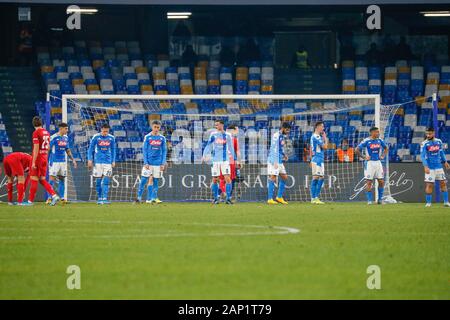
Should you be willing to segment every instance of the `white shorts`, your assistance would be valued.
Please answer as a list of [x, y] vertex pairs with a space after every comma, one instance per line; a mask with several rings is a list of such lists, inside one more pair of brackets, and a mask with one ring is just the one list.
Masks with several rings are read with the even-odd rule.
[[49, 169], [49, 175], [52, 176], [56, 177], [57, 176], [61, 176], [66, 177], [67, 175], [67, 163], [65, 162], [53, 162]]
[[212, 177], [216, 177], [220, 176], [221, 172], [224, 175], [230, 175], [231, 171], [230, 167], [230, 163], [227, 161], [221, 161], [219, 162], [213, 162], [212, 166], [211, 167], [211, 173]]
[[160, 178], [162, 177], [162, 173], [161, 169], [159, 165], [155, 166], [149, 165], [147, 170], [145, 166], [143, 166], [141, 174], [141, 176], [145, 177], [149, 177], [151, 176], [155, 178]]
[[384, 179], [384, 172], [382, 164], [380, 160], [374, 161], [370, 161], [370, 160], [365, 162], [364, 169], [364, 175], [366, 180], [380, 179]]
[[430, 169], [430, 173], [429, 174], [425, 174], [425, 182], [429, 183], [433, 183], [437, 180], [440, 181], [444, 181], [446, 180], [446, 176], [443, 168], [439, 168], [441, 169]]
[[99, 178], [103, 176], [110, 177], [112, 176], [112, 165], [110, 164], [95, 164], [93, 170], [93, 176], [97, 178]]
[[277, 169], [275, 169], [274, 164], [268, 163], [267, 166], [267, 174], [269, 175], [273, 175], [277, 176], [280, 174], [286, 174], [286, 170], [284, 164], [280, 163], [280, 165], [279, 163]]
[[312, 161], [311, 160], [311, 164], [312, 174], [314, 176], [319, 176], [323, 177], [324, 175], [324, 163], [323, 163], [319, 165], [316, 163]]

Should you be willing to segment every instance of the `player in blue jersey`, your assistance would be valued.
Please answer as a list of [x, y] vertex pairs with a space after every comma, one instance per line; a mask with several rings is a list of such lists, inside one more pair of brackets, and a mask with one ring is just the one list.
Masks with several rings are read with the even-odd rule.
[[324, 180], [324, 152], [327, 148], [328, 142], [324, 124], [322, 121], [317, 121], [314, 127], [314, 132], [311, 137], [310, 141], [311, 159], [310, 165], [312, 170], [312, 178], [310, 190], [311, 194], [311, 203], [316, 204], [325, 204], [319, 198], [319, 197]]
[[[287, 161], [287, 157], [284, 152], [285, 139], [289, 134], [292, 126], [287, 122], [283, 122], [281, 128], [281, 129], [274, 133], [271, 139], [269, 154], [267, 164], [268, 184], [268, 198], [267, 202], [269, 205], [278, 204], [288, 204], [288, 202], [284, 200], [283, 195], [287, 178], [288, 178], [283, 162]], [[275, 201], [273, 198], [275, 187], [278, 175], [281, 179], [278, 180], [278, 192]]]
[[380, 137], [380, 130], [376, 127], [372, 127], [369, 132], [371, 137], [366, 138], [360, 143], [356, 149], [356, 155], [360, 158], [364, 158], [364, 173], [366, 181], [366, 190], [367, 202], [370, 206], [373, 202], [373, 196], [372, 192], [373, 182], [375, 178], [378, 182], [378, 196], [377, 203], [381, 205], [384, 191], [384, 172], [381, 160], [385, 158], [388, 153], [388, 148], [384, 141]]
[[142, 201], [142, 196], [145, 188], [147, 185], [147, 203], [159, 203], [163, 202], [158, 197], [158, 183], [167, 165], [166, 159], [167, 153], [167, 146], [165, 137], [160, 134], [161, 125], [160, 121], [156, 120], [152, 122], [152, 131], [144, 137], [143, 146], [143, 159], [144, 165], [141, 174], [141, 179], [138, 190], [137, 198], [136, 202], [139, 203]]
[[432, 199], [433, 186], [436, 180], [440, 182], [440, 188], [443, 196], [444, 206], [446, 207], [450, 207], [448, 196], [448, 193], [444, 168], [448, 170], [450, 169], [450, 165], [446, 160], [445, 154], [443, 148], [443, 142], [439, 139], [435, 138], [435, 132], [433, 128], [427, 128], [426, 133], [426, 140], [423, 141], [421, 145], [421, 160], [423, 164], [425, 173], [425, 180], [426, 186], [425, 190], [426, 196], [426, 207], [430, 207]]
[[87, 158], [88, 160], [88, 168], [93, 170], [93, 176], [96, 180], [96, 189], [98, 197], [97, 204], [106, 204], [110, 203], [108, 200], [109, 185], [112, 174], [112, 170], [115, 166], [116, 156], [116, 144], [115, 137], [109, 133], [110, 127], [108, 124], [103, 124], [101, 128], [101, 133], [94, 135], [90, 142]]
[[232, 184], [230, 175], [231, 171], [230, 166], [230, 156], [236, 159], [236, 154], [234, 149], [232, 136], [224, 130], [224, 120], [215, 120], [215, 127], [216, 131], [212, 132], [207, 142], [207, 144], [204, 150], [202, 160], [204, 162], [211, 163], [212, 184], [211, 185], [212, 194], [214, 199], [212, 204], [219, 204], [219, 178], [221, 174], [224, 176], [226, 185], [226, 204], [232, 204], [231, 200]]
[[[49, 165], [49, 170], [50, 184], [55, 190], [55, 184], [58, 179], [58, 192], [60, 197], [63, 204], [68, 200], [64, 199], [67, 171], [67, 167], [66, 154], [70, 159], [75, 169], [78, 165], [72, 155], [71, 151], [69, 147], [69, 140], [67, 135], [68, 131], [68, 125], [65, 123], [61, 123], [57, 126], [60, 128], [58, 132], [51, 136], [50, 140]], [[47, 203], [51, 203], [51, 198], [47, 198]]]

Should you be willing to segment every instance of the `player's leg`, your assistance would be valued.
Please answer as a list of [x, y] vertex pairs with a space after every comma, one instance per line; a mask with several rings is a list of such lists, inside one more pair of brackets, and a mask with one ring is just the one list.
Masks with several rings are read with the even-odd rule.
[[212, 177], [211, 188], [213, 198], [213, 202], [214, 204], [218, 204], [219, 202], [219, 187], [218, 182], [220, 174], [220, 164], [216, 162], [217, 163], [213, 163], [211, 170]]
[[440, 189], [442, 194], [444, 206], [449, 207], [450, 207], [450, 205], [448, 195], [447, 185], [445, 177], [445, 173], [442, 171], [440, 178]]
[[7, 177], [7, 188], [8, 200], [8, 204], [12, 205], [13, 204], [13, 187], [14, 177], [13, 177], [11, 168], [8, 161], [3, 162], [4, 172]]
[[65, 180], [65, 176], [59, 175], [58, 178], [58, 193], [61, 199], [65, 201], [66, 201], [65, 196], [65, 186], [66, 182]]
[[432, 195], [433, 191], [434, 183], [430, 183], [426, 182], [425, 192], [426, 206], [429, 207], [431, 206], [432, 200]]
[[[49, 177], [49, 184], [53, 187], [51, 188], [55, 189], [56, 179], [57, 179], [56, 175], [52, 175], [52, 173]], [[50, 194], [47, 194], [47, 198], [46, 203], [49, 204], [51, 203], [51, 198]]]
[[47, 193], [49, 193], [52, 199], [50, 205], [54, 206], [59, 199], [60, 201], [60, 198], [56, 193], [54, 190], [47, 181], [45, 175], [39, 177], [39, 183], [43, 186]]
[[141, 178], [137, 193], [137, 197], [136, 202], [141, 202], [144, 191], [146, 189], [148, 182], [150, 174], [150, 170], [148, 169], [144, 166], [142, 169], [141, 174]]
[[162, 203], [158, 196], [159, 182], [159, 181], [162, 177], [162, 175], [161, 166], [158, 165], [153, 167], [153, 193], [152, 198], [153, 202], [157, 204]]
[[151, 203], [152, 202], [153, 190], [153, 172], [149, 177], [147, 187], [147, 203]]
[[219, 177], [219, 195], [221, 196], [222, 194], [226, 194], [226, 183], [224, 175], [221, 172], [221, 175]]
[[312, 174], [312, 178], [310, 188], [311, 199], [311, 203], [316, 203], [317, 197], [317, 188], [319, 177], [318, 173], [319, 173], [318, 165], [314, 162], [311, 161], [310, 165], [311, 165]]
[[281, 164], [279, 170], [278, 189], [278, 191], [277, 196], [275, 200], [279, 203], [287, 205], [289, 203], [288, 202], [284, 200], [283, 196], [287, 179], [288, 177], [285, 169], [284, 164]]
[[273, 164], [269, 163], [267, 165], [267, 203], [271, 205], [275, 204], [279, 204], [272, 198], [274, 198], [275, 184], [277, 180], [279, 173], [278, 166], [276, 169]]
[[11, 176], [7, 176], [7, 193], [8, 203], [9, 205], [13, 205], [13, 177]]
[[231, 197], [232, 187], [232, 183], [230, 174], [226, 174], [224, 175], [226, 194], [226, 203], [229, 204], [231, 203]]
[[104, 164], [103, 166], [102, 189], [102, 198], [103, 204], [107, 204], [111, 202], [108, 201], [109, 189], [110, 183], [110, 179], [112, 175], [112, 166], [109, 164]]
[[320, 200], [320, 195], [321, 191], [324, 181], [324, 165], [323, 163], [317, 166], [317, 175], [318, 177], [317, 182], [315, 195], [316, 197], [316, 203], [319, 204], [323, 204], [325, 203]]
[[231, 204], [231, 193], [232, 189], [231, 174], [231, 167], [229, 162], [227, 161], [223, 161], [225, 162], [220, 163], [220, 173], [223, 175], [225, 183], [226, 200], [226, 204]]
[[17, 187], [16, 185], [17, 191], [17, 201], [18, 203], [22, 203], [23, 201], [25, 190], [25, 176], [23, 175], [19, 176], [17, 176]]
[[373, 184], [373, 180], [369, 179], [366, 179], [366, 192], [367, 204], [371, 205], [373, 202], [373, 195], [372, 190]]
[[37, 193], [38, 183], [39, 178], [38, 177], [33, 171], [34, 171], [34, 169], [30, 169], [32, 170], [30, 178], [30, 188], [28, 200], [28, 203], [31, 204], [34, 202], [36, 193]]
[[433, 192], [436, 175], [436, 174], [435, 170], [431, 169], [429, 174], [425, 174], [425, 193], [426, 207], [431, 207], [432, 203], [432, 194]]
[[101, 164], [94, 164], [93, 171], [93, 177], [95, 180], [95, 185], [97, 196], [97, 204], [103, 204], [102, 193], [102, 178], [103, 174], [102, 169], [103, 169]]
[[380, 204], [382, 203], [383, 196], [384, 192], [384, 179], [377, 179], [378, 183], [378, 196], [377, 203]]

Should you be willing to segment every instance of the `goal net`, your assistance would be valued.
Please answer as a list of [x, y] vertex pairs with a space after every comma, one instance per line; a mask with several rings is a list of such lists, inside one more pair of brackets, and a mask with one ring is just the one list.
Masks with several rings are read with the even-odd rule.
[[[214, 120], [221, 119], [225, 122], [225, 128], [232, 124], [238, 126], [239, 132], [237, 136], [240, 154], [241, 169], [234, 182], [233, 198], [242, 201], [259, 201], [267, 199], [267, 160], [271, 137], [280, 127], [282, 122], [290, 122], [292, 128], [289, 136], [285, 138], [285, 153], [289, 157], [285, 165], [288, 176], [285, 192], [285, 199], [293, 201], [309, 201], [311, 176], [309, 144], [315, 122], [323, 120], [330, 143], [325, 153], [325, 180], [320, 197], [325, 201], [363, 200], [364, 188], [363, 162], [357, 158], [354, 149], [369, 133], [370, 126], [380, 127], [383, 138], [389, 137], [390, 124], [398, 106], [382, 106], [378, 95], [163, 95], [64, 95], [62, 99], [63, 121], [69, 123], [69, 136], [72, 152], [80, 164], [76, 170], [69, 164], [65, 199], [91, 202], [97, 199], [94, 181], [87, 167], [87, 155], [90, 139], [99, 132], [102, 124], [107, 123], [111, 126], [111, 133], [115, 136], [117, 147], [116, 163], [111, 181], [109, 198], [113, 201], [131, 201], [135, 199], [143, 163], [142, 146], [143, 138], [151, 129], [151, 120], [160, 120], [162, 124], [162, 134], [166, 137], [168, 145], [167, 161], [168, 167], [160, 181], [159, 196], [164, 201], [204, 201], [212, 199], [211, 188], [211, 165], [202, 161], [202, 155], [210, 133], [214, 131]], [[391, 200], [389, 184], [387, 180], [385, 194], [387, 200]], [[388, 163], [386, 158], [386, 179], [389, 180]]]

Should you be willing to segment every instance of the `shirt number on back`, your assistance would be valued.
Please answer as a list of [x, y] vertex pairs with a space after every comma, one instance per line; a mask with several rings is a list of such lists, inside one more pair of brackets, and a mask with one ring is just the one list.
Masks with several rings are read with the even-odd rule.
[[49, 136], [43, 136], [43, 141], [41, 147], [42, 150], [48, 150], [49, 148]]

